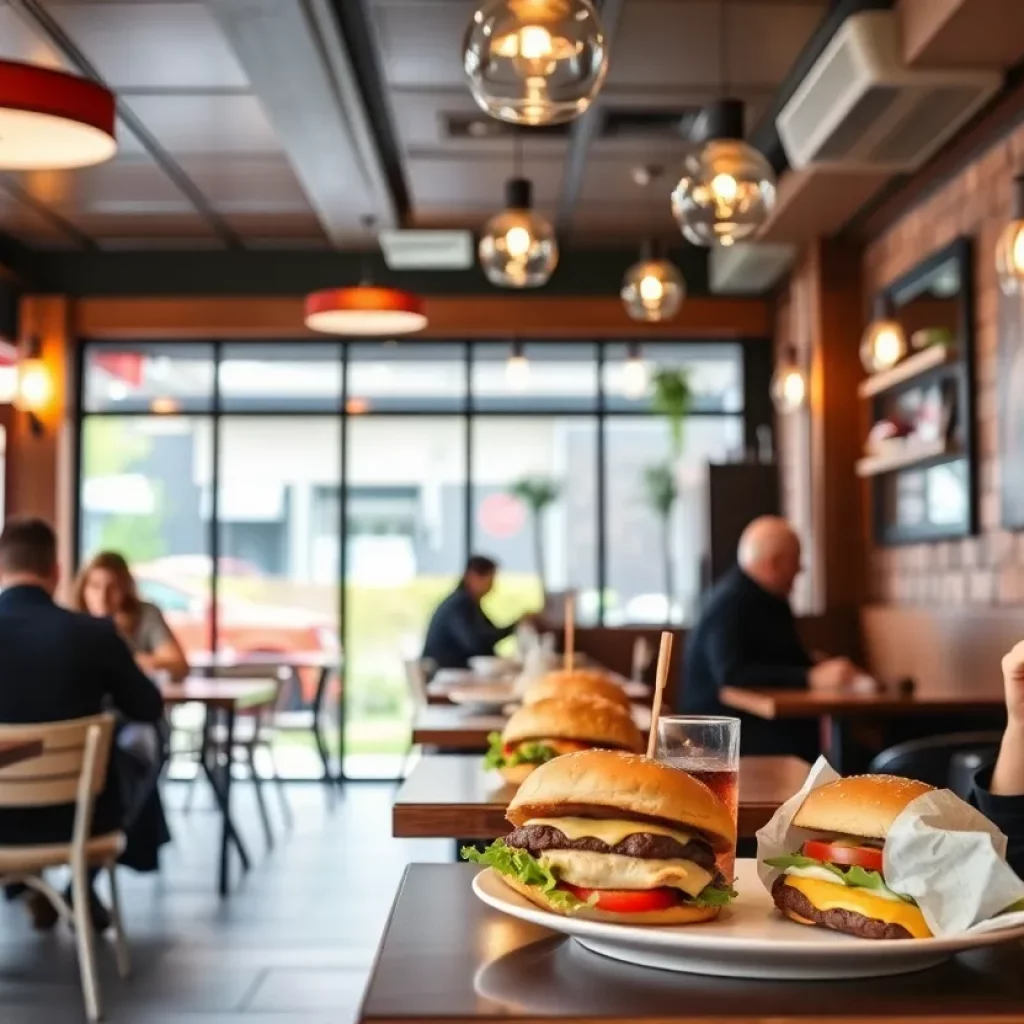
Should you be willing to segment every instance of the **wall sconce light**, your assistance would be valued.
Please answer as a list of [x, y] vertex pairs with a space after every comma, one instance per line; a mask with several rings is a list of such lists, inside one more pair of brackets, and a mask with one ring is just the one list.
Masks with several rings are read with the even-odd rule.
[[902, 326], [895, 318], [895, 310], [891, 297], [883, 293], [876, 298], [873, 313], [872, 321], [865, 330], [860, 347], [860, 358], [866, 371], [873, 374], [889, 369], [896, 365], [907, 353], [907, 341], [905, 332]]
[[40, 436], [45, 432], [40, 415], [49, 405], [53, 396], [53, 384], [50, 372], [43, 359], [41, 342], [38, 336], [31, 336], [25, 344], [24, 351], [17, 368], [17, 384], [14, 405], [27, 416], [31, 431], [34, 436]]
[[773, 375], [770, 386], [771, 396], [777, 411], [781, 414], [787, 414], [798, 411], [805, 403], [807, 392], [806, 378], [799, 362], [795, 345], [788, 345], [786, 350]]

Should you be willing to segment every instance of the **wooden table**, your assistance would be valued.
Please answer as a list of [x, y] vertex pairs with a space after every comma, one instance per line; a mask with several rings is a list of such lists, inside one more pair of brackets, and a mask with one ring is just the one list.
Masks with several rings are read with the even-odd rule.
[[[502, 730], [508, 717], [500, 714], [471, 714], [456, 706], [444, 706], [430, 706], [417, 709], [413, 719], [412, 743], [429, 746], [441, 751], [457, 751], [466, 752], [487, 750], [489, 733]], [[633, 709], [633, 719], [643, 734], [650, 729], [651, 709], [637, 704]]]
[[999, 714], [1005, 707], [1002, 689], [986, 688], [976, 692], [942, 693], [915, 692], [906, 696], [890, 690], [877, 693], [857, 693], [792, 689], [749, 689], [724, 686], [720, 691], [720, 701], [729, 708], [770, 720], [792, 718], [821, 718], [826, 720], [830, 736], [829, 753], [838, 768], [843, 768], [845, 741], [843, 723], [855, 720], [873, 720], [930, 715]]
[[[274, 704], [277, 697], [277, 683], [268, 679], [212, 679], [201, 677], [190, 677], [182, 682], [162, 684], [161, 689], [166, 707], [192, 703], [202, 704], [205, 711], [202, 768], [209, 782], [222, 817], [222, 829], [218, 884], [221, 896], [227, 895], [229, 888], [229, 845], [234, 845], [244, 870], [248, 871], [250, 864], [249, 856], [231, 816], [231, 797], [235, 723], [238, 712]], [[226, 753], [224, 766], [216, 763], [216, 745], [208, 742], [214, 714], [223, 717], [225, 732], [224, 749]]]
[[[279, 669], [294, 674], [304, 669], [318, 672], [317, 683], [311, 708], [312, 716], [310, 728], [324, 771], [324, 779], [330, 783], [334, 780], [329, 753], [322, 736], [321, 723], [324, 701], [331, 674], [340, 671], [341, 655], [337, 652], [317, 651], [267, 652], [248, 652], [244, 653], [199, 651], [190, 653], [189, 661], [192, 668], [207, 675], [213, 675], [219, 670], [239, 671], [265, 669]], [[344, 701], [339, 705], [339, 735], [344, 743]]]
[[821, 982], [762, 981], [708, 977], [647, 969], [603, 958], [571, 940], [488, 909], [470, 890], [476, 866], [413, 864], [405, 871], [357, 1019], [358, 1024], [439, 1024], [458, 1020], [462, 1024], [504, 1024], [508, 1022], [630, 1024], [642, 1021], [699, 1024], [872, 1024], [883, 1021], [904, 1024], [965, 1024], [1024, 1021], [1024, 952], [1019, 944], [1008, 944], [925, 971], [891, 978]]
[[32, 740], [30, 741], [0, 741], [0, 769], [9, 767], [37, 757], [41, 756], [44, 750], [43, 740]]
[[[438, 755], [423, 757], [413, 768], [396, 795], [393, 807], [392, 834], [400, 838], [492, 839], [507, 833], [510, 827], [505, 818], [506, 807], [517, 789], [503, 783], [498, 773], [485, 770], [480, 757], [473, 755]], [[800, 758], [788, 756], [754, 756], [741, 758], [738, 820], [740, 837], [750, 838], [766, 823], [782, 803], [803, 784], [810, 766]]]
[[[494, 685], [500, 687], [508, 685], [508, 680], [479, 675], [471, 670], [457, 669], [440, 669], [427, 685], [427, 696], [429, 704], [447, 705], [451, 703], [448, 694], [454, 688], [465, 686], [483, 686]], [[653, 693], [652, 687], [648, 684], [631, 680], [614, 673], [609, 673], [609, 678], [621, 685], [627, 696], [634, 702], [650, 704]]]

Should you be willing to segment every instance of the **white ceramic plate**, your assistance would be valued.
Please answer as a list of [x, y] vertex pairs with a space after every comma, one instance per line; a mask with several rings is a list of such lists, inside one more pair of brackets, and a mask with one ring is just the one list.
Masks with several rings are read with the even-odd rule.
[[515, 700], [515, 693], [513, 688], [503, 683], [497, 682], [489, 684], [470, 684], [453, 687], [447, 691], [446, 696], [454, 704], [481, 711], [500, 712], [506, 705]]
[[586, 948], [613, 959], [661, 969], [717, 976], [793, 980], [860, 978], [908, 973], [934, 966], [958, 952], [1024, 937], [1024, 926], [1003, 931], [921, 940], [865, 940], [820, 928], [802, 926], [781, 917], [757, 877], [755, 860], [738, 860], [736, 888], [741, 895], [714, 921], [690, 926], [648, 927], [618, 925], [556, 915], [538, 908], [509, 888], [491, 868], [474, 877], [473, 890], [480, 899], [500, 912], [573, 937]]
[[514, 659], [497, 656], [473, 656], [468, 661], [469, 667], [478, 676], [488, 678], [500, 678], [514, 674], [521, 668], [520, 663]]

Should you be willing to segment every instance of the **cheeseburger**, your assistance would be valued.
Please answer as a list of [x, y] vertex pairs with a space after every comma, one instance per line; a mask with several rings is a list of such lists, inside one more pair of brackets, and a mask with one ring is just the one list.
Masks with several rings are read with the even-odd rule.
[[617, 704], [627, 711], [631, 708], [631, 701], [622, 687], [612, 680], [603, 672], [591, 670], [573, 670], [548, 673], [535, 681], [527, 688], [523, 696], [524, 703], [529, 704], [548, 698], [580, 695], [595, 696]]
[[766, 859], [767, 864], [784, 872], [772, 884], [773, 901], [782, 913], [801, 924], [816, 925], [870, 939], [930, 938], [932, 934], [914, 901], [887, 888], [883, 871], [883, 843], [894, 821], [910, 802], [934, 788], [921, 782], [887, 775], [865, 775], [841, 779], [811, 791], [792, 821], [794, 826], [821, 834], [805, 842], [792, 854]]
[[489, 736], [490, 748], [485, 758], [485, 767], [499, 770], [507, 782], [518, 785], [539, 765], [563, 754], [599, 747], [629, 751], [643, 750], [643, 740], [629, 713], [616, 704], [594, 697], [576, 696], [563, 698], [549, 698], [522, 707], [509, 718], [503, 731]]
[[667, 925], [702, 922], [715, 918], [734, 893], [715, 867], [715, 853], [734, 849], [737, 831], [729, 811], [705, 785], [677, 768], [642, 756], [614, 751], [592, 750], [562, 756], [537, 768], [523, 783], [505, 815], [515, 829], [482, 852], [466, 848], [462, 856], [493, 868], [510, 887], [542, 908], [558, 913], [617, 923]]

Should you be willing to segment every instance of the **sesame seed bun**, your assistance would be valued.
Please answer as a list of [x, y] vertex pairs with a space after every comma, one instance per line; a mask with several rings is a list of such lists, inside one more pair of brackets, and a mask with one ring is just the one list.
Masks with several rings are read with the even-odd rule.
[[626, 710], [630, 708], [631, 702], [623, 687], [609, 678], [605, 673], [593, 670], [574, 670], [570, 672], [562, 671], [549, 673], [537, 680], [528, 687], [523, 697], [524, 704], [531, 704], [547, 698], [573, 696], [584, 694], [599, 697], [617, 704]]
[[803, 828], [868, 838], [884, 839], [895, 820], [909, 803], [935, 788], [919, 781], [888, 775], [864, 775], [844, 778], [821, 787], [810, 793], [793, 819], [793, 825]]
[[534, 818], [556, 818], [562, 816], [617, 818], [651, 822], [673, 828], [694, 830], [706, 837], [717, 853], [734, 849], [736, 842], [736, 827], [730, 812], [708, 787], [687, 773], [668, 764], [634, 754], [602, 750], [591, 750], [561, 756], [539, 767], [526, 779], [509, 805], [506, 818], [517, 827]]
[[571, 698], [550, 698], [523, 706], [508, 719], [502, 734], [504, 743], [516, 743], [528, 740], [561, 739], [572, 740], [618, 749], [637, 752], [643, 749], [643, 740], [629, 713], [617, 705], [595, 697], [576, 696]]

